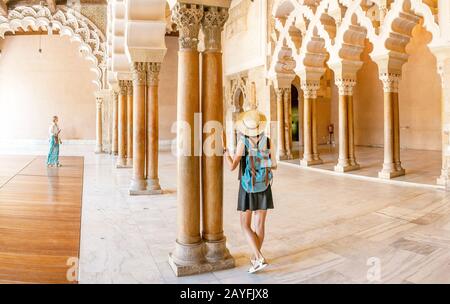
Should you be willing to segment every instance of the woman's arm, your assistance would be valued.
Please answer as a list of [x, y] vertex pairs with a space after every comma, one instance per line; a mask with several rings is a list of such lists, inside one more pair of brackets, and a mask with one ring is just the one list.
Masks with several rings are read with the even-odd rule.
[[225, 151], [224, 156], [226, 160], [231, 171], [233, 171], [237, 168], [244, 153], [245, 146], [243, 142], [241, 140], [238, 144], [234, 157], [230, 156], [230, 155], [227, 149]]

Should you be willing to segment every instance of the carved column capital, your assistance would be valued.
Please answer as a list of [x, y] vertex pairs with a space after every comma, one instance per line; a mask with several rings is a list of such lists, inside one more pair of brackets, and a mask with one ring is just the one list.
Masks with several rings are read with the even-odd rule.
[[96, 99], [96, 103], [97, 109], [101, 109], [103, 101], [103, 97], [101, 97], [97, 96]]
[[158, 85], [159, 81], [159, 74], [161, 67], [161, 63], [157, 63], [149, 62], [151, 63], [147, 63], [146, 69], [147, 75], [147, 82], [148, 86], [154, 86]]
[[336, 78], [335, 81], [335, 83], [339, 90], [339, 95], [344, 96], [352, 96], [354, 87], [356, 84], [356, 80], [354, 79], [348, 79]]
[[399, 74], [387, 73], [380, 73], [379, 77], [383, 84], [383, 88], [384, 92], [389, 93], [398, 93], [398, 87], [400, 79], [400, 75]]
[[219, 52], [221, 49], [221, 35], [224, 25], [228, 18], [228, 8], [210, 7], [206, 7], [204, 11], [202, 22], [202, 26], [205, 37], [204, 36], [205, 51], [212, 51]]
[[277, 99], [278, 101], [282, 101], [283, 99], [284, 92], [284, 88], [276, 88], [275, 93], [276, 91]]
[[306, 99], [316, 99], [317, 97], [317, 93], [320, 88], [320, 81], [302, 81], [301, 84], [301, 88], [303, 91], [305, 100]]
[[119, 94], [122, 95], [127, 95], [127, 82], [123, 80], [119, 80]]
[[127, 82], [126, 80], [127, 94], [128, 96], [132, 96], [133, 94], [133, 82], [128, 80]]
[[172, 11], [172, 21], [177, 25], [179, 32], [179, 39], [180, 49], [186, 49], [197, 50], [198, 44], [198, 36], [200, 28], [200, 23], [202, 19], [203, 15], [203, 6], [199, 5], [183, 3], [177, 2]]
[[133, 79], [133, 83], [137, 85], [145, 85], [146, 83], [146, 63], [142, 62], [136, 62], [132, 64], [132, 71]]

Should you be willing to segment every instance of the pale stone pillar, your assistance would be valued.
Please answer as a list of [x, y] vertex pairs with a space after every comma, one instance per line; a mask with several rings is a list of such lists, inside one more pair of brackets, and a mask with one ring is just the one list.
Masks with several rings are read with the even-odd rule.
[[315, 112], [315, 104], [317, 101], [317, 92], [320, 85], [319, 81], [302, 81], [301, 86], [304, 93], [304, 111], [303, 126], [304, 150], [303, 157], [300, 163], [303, 166], [307, 166], [316, 165], [324, 162], [319, 158], [317, 150], [317, 136]]
[[338, 162], [334, 169], [336, 172], [344, 172], [359, 169], [359, 166], [356, 162], [354, 150], [353, 125], [353, 89], [356, 83], [354, 79], [340, 79], [336, 79], [336, 84], [339, 90], [339, 153]]
[[133, 165], [133, 92], [133, 85], [132, 81], [127, 81], [127, 158], [126, 165], [131, 168]]
[[[187, 275], [204, 271], [202, 267], [206, 262], [204, 255], [204, 246], [200, 233], [200, 157], [195, 154], [196, 138], [195, 114], [199, 112], [199, 90], [200, 86], [199, 67], [198, 38], [200, 27], [200, 22], [203, 16], [203, 6], [193, 4], [177, 3], [172, 12], [172, 20], [177, 24], [179, 31], [178, 76], [177, 120], [178, 124], [177, 140], [178, 144], [177, 171], [178, 190], [177, 195], [177, 210], [178, 230], [175, 250], [169, 255], [169, 263], [177, 276]], [[185, 149], [180, 149], [182, 144]]]
[[134, 63], [132, 67], [133, 81], [133, 129], [132, 127], [133, 134], [133, 159], [132, 157], [133, 165], [133, 173], [129, 193], [132, 195], [139, 194], [139, 192], [146, 190], [147, 184], [145, 177], [146, 147], [146, 88], [146, 63], [138, 62], [140, 63]]
[[159, 75], [161, 64], [159, 63], [147, 63], [147, 85], [148, 89], [147, 94], [147, 175], [147, 189], [146, 194], [152, 195], [161, 194], [163, 193], [159, 181], [158, 168], [159, 146], [159, 116], [158, 93]]
[[384, 161], [382, 171], [379, 172], [379, 178], [389, 179], [400, 176], [405, 175], [405, 170], [402, 168], [400, 160], [400, 145], [399, 122], [398, 86], [400, 75], [388, 73], [380, 73], [380, 79], [383, 83], [384, 95]]
[[322, 164], [323, 162], [320, 157], [319, 155], [318, 142], [319, 141], [318, 134], [318, 119], [317, 114], [318, 116], [317, 108], [317, 104], [318, 102], [317, 97], [312, 101], [312, 139], [313, 159], [316, 165], [317, 164]]
[[448, 89], [445, 84], [448, 76], [445, 72], [445, 61], [448, 55], [444, 54], [444, 56], [438, 56], [437, 66], [438, 64], [438, 72], [441, 78], [441, 86], [442, 90], [441, 97], [442, 137], [442, 164], [441, 175], [437, 180], [437, 184], [444, 186], [448, 191], [450, 188], [450, 146], [450, 102], [448, 93]]
[[127, 86], [126, 81], [120, 80], [119, 83], [118, 109], [118, 151], [117, 168], [122, 168], [126, 167], [127, 143]]
[[284, 91], [284, 138], [286, 155], [287, 159], [291, 159], [293, 158], [291, 145], [292, 133], [291, 128], [292, 130], [291, 124], [292, 120], [291, 115], [291, 88], [285, 88]]
[[113, 104], [112, 125], [112, 149], [111, 151], [113, 155], [117, 155], [118, 153], [118, 117], [119, 113], [118, 108], [118, 94], [117, 92], [113, 92], [112, 99], [113, 97]]
[[102, 109], [103, 97], [97, 96], [96, 99], [96, 146], [95, 153], [99, 154], [104, 152], [103, 151], [103, 136], [102, 115]]
[[279, 160], [283, 160], [287, 158], [285, 146], [284, 123], [285, 125], [284, 114], [284, 102], [283, 98], [284, 94], [284, 88], [277, 88], [276, 90], [277, 102], [277, 127], [278, 131], [277, 133], [278, 139], [277, 143], [278, 147], [278, 156]]
[[[216, 145], [220, 145], [219, 148], [211, 146], [206, 146], [206, 142], [211, 142], [211, 137], [218, 139], [216, 135], [222, 133], [223, 119], [223, 100], [221, 36], [222, 30], [228, 15], [228, 10], [224, 8], [210, 7], [205, 8], [202, 24], [202, 28], [204, 35], [204, 42], [205, 49], [202, 55], [202, 117], [204, 130], [212, 131], [203, 135], [203, 145], [213, 151], [204, 151], [202, 158], [202, 207], [203, 225], [202, 236], [206, 245], [205, 256], [208, 262], [213, 263], [215, 270], [234, 267], [234, 260], [231, 256], [226, 246], [226, 240], [223, 230], [223, 158], [222, 153], [223, 147], [220, 140], [213, 143]], [[216, 125], [211, 126], [212, 122]]]

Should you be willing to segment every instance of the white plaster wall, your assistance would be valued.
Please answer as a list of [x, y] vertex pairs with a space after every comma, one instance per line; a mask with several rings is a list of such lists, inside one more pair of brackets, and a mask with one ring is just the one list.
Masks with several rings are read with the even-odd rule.
[[94, 67], [93, 63], [84, 59], [78, 50], [77, 42], [71, 42], [67, 37], [41, 35], [43, 52], [39, 55], [39, 35], [18, 35], [16, 36], [7, 36], [1, 45], [2, 53], [0, 60], [0, 140], [39, 140], [46, 139], [52, 115], [59, 115], [63, 139], [77, 139], [90, 140], [95, 139], [95, 117], [96, 107], [94, 94], [97, 88], [92, 82], [95, 78], [95, 73], [89, 70]]

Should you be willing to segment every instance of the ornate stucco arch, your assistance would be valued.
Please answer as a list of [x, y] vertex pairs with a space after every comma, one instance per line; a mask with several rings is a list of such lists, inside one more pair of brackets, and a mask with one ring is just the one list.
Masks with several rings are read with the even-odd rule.
[[[377, 30], [362, 8], [362, 0], [328, 0], [320, 1], [313, 11], [310, 2], [301, 0], [278, 0], [273, 7], [272, 15], [275, 19], [276, 41], [272, 55], [272, 59], [268, 73], [269, 78], [274, 79], [287, 72], [280, 68], [287, 65], [283, 63], [283, 58], [290, 59], [282, 54], [289, 48], [295, 63], [295, 73], [309, 67], [316, 68], [325, 66], [325, 59], [330, 65], [351, 57], [356, 62], [362, 50], [363, 43], [366, 38], [375, 46], [370, 55], [374, 58], [382, 56], [389, 56], [389, 52], [396, 51], [407, 59], [407, 54], [402, 51], [412, 36], [412, 29], [422, 20], [424, 28], [432, 34], [431, 47], [446, 44], [441, 38], [440, 29], [429, 6], [421, 0], [395, 0], [391, 5], [382, 23]], [[290, 27], [298, 27], [298, 19], [307, 20], [306, 29], [299, 29], [302, 33], [302, 39], [300, 47], [296, 46], [289, 34]], [[339, 21], [336, 25], [336, 36], [332, 39], [321, 20], [322, 14], [327, 14]], [[379, 6], [383, 4], [380, 0], [372, 1]], [[324, 58], [324, 52], [329, 54], [328, 59]]]
[[106, 53], [105, 37], [101, 30], [92, 22], [80, 13], [65, 6], [58, 6], [56, 11], [53, 15], [47, 7], [37, 5], [35, 6], [21, 6], [9, 11], [7, 17], [0, 16], [0, 37], [3, 39], [6, 33], [14, 33], [19, 30], [28, 31], [33, 31], [46, 30], [50, 28], [53, 30], [58, 30], [60, 36], [69, 36], [72, 41], [76, 41], [80, 43], [80, 51], [86, 59], [92, 62], [96, 66], [92, 69], [96, 74], [96, 78], [94, 82], [100, 90], [104, 85], [104, 80]]

